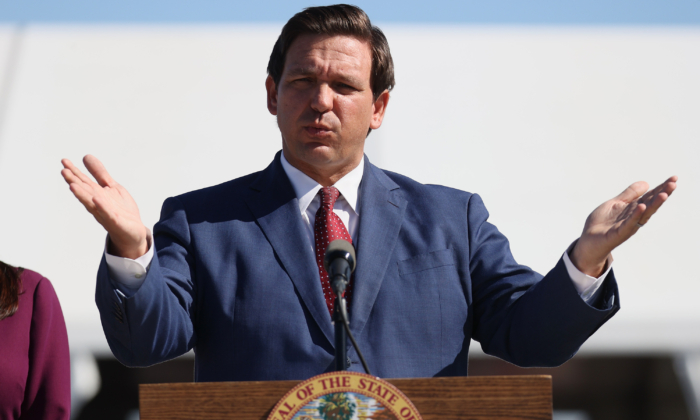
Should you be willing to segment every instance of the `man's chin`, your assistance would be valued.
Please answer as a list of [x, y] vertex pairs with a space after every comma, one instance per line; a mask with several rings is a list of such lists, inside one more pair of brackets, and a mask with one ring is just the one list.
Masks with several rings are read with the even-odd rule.
[[323, 166], [334, 163], [333, 162], [338, 159], [336, 150], [326, 144], [320, 143], [307, 143], [299, 153], [299, 157], [310, 164]]
[[312, 153], [305, 156], [303, 160], [305, 164], [311, 167], [316, 168], [328, 168], [336, 166], [339, 164], [339, 160], [331, 154], [327, 153]]
[[284, 150], [285, 157], [289, 163], [298, 168], [303, 167], [312, 167], [323, 168], [333, 164], [333, 163], [337, 158], [332, 148], [324, 145], [311, 145], [307, 144], [302, 150], [297, 150], [292, 153], [288, 150]]

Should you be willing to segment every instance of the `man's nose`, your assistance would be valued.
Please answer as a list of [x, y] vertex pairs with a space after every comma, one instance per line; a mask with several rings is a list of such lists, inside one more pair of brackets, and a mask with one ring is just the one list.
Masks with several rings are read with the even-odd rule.
[[324, 113], [330, 111], [333, 107], [333, 101], [334, 93], [332, 89], [326, 84], [320, 84], [315, 90], [311, 105], [312, 109], [320, 113]]

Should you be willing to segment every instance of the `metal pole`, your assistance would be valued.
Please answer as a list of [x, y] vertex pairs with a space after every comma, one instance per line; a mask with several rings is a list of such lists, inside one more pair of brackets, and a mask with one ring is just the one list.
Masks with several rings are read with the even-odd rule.
[[342, 305], [346, 304], [343, 297], [337, 296], [334, 312], [335, 340], [335, 371], [343, 371], [347, 370], [347, 337], [344, 324], [341, 315]]

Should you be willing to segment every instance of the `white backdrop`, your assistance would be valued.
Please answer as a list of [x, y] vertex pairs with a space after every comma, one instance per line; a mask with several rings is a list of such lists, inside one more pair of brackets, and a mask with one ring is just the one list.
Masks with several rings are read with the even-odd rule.
[[[632, 240], [614, 253], [623, 309], [584, 346], [583, 352], [619, 352], [700, 350], [700, 275], [694, 266], [700, 251], [700, 169], [697, 163], [700, 150], [700, 29], [627, 27], [568, 27], [384, 26], [397, 67], [397, 82], [383, 127], [370, 135], [366, 152], [373, 163], [426, 183], [443, 184], [481, 194], [491, 213], [491, 219], [509, 238], [517, 260], [545, 273], [578, 235], [589, 212], [639, 178], [655, 185], [674, 173], [680, 176], [679, 188], [659, 214]], [[107, 351], [94, 302], [94, 281], [104, 242], [104, 231], [72, 196], [60, 175], [62, 157], [77, 161], [88, 152], [97, 156], [138, 201], [146, 225], [157, 222], [161, 203], [168, 196], [217, 183], [264, 168], [281, 145], [274, 118], [266, 111], [264, 85], [266, 62], [280, 28], [276, 25], [194, 26], [106, 26], [33, 25], [0, 27], [0, 231], [0, 260], [37, 270], [53, 282], [63, 306], [73, 350]]]

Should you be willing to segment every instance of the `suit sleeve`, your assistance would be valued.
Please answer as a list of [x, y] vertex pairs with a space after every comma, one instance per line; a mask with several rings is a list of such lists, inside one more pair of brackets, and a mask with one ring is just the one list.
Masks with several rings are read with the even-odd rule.
[[97, 276], [96, 301], [107, 340], [112, 352], [119, 361], [128, 366], [149, 366], [182, 355], [194, 347], [196, 340], [193, 303], [195, 299], [194, 262], [189, 225], [184, 207], [177, 198], [168, 198], [163, 205], [160, 221], [155, 225], [153, 233], [155, 253], [143, 284], [134, 294], [128, 297], [118, 290], [110, 276], [106, 261], [103, 257]]
[[511, 253], [508, 241], [494, 226], [487, 222], [488, 213], [479, 195], [473, 195], [469, 200], [467, 212], [470, 244], [469, 267], [472, 284], [474, 321], [474, 339], [480, 342], [485, 352], [520, 366], [558, 366], [572, 357], [588, 337], [619, 310], [619, 296], [613, 272], [609, 273], [601, 287], [602, 291], [594, 306], [589, 305], [578, 294], [562, 260], [544, 277], [525, 266], [517, 264]]
[[41, 278], [35, 290], [30, 334], [29, 367], [21, 416], [21, 420], [68, 420], [70, 416], [70, 360], [66, 327], [59, 301], [51, 284], [47, 279]]

